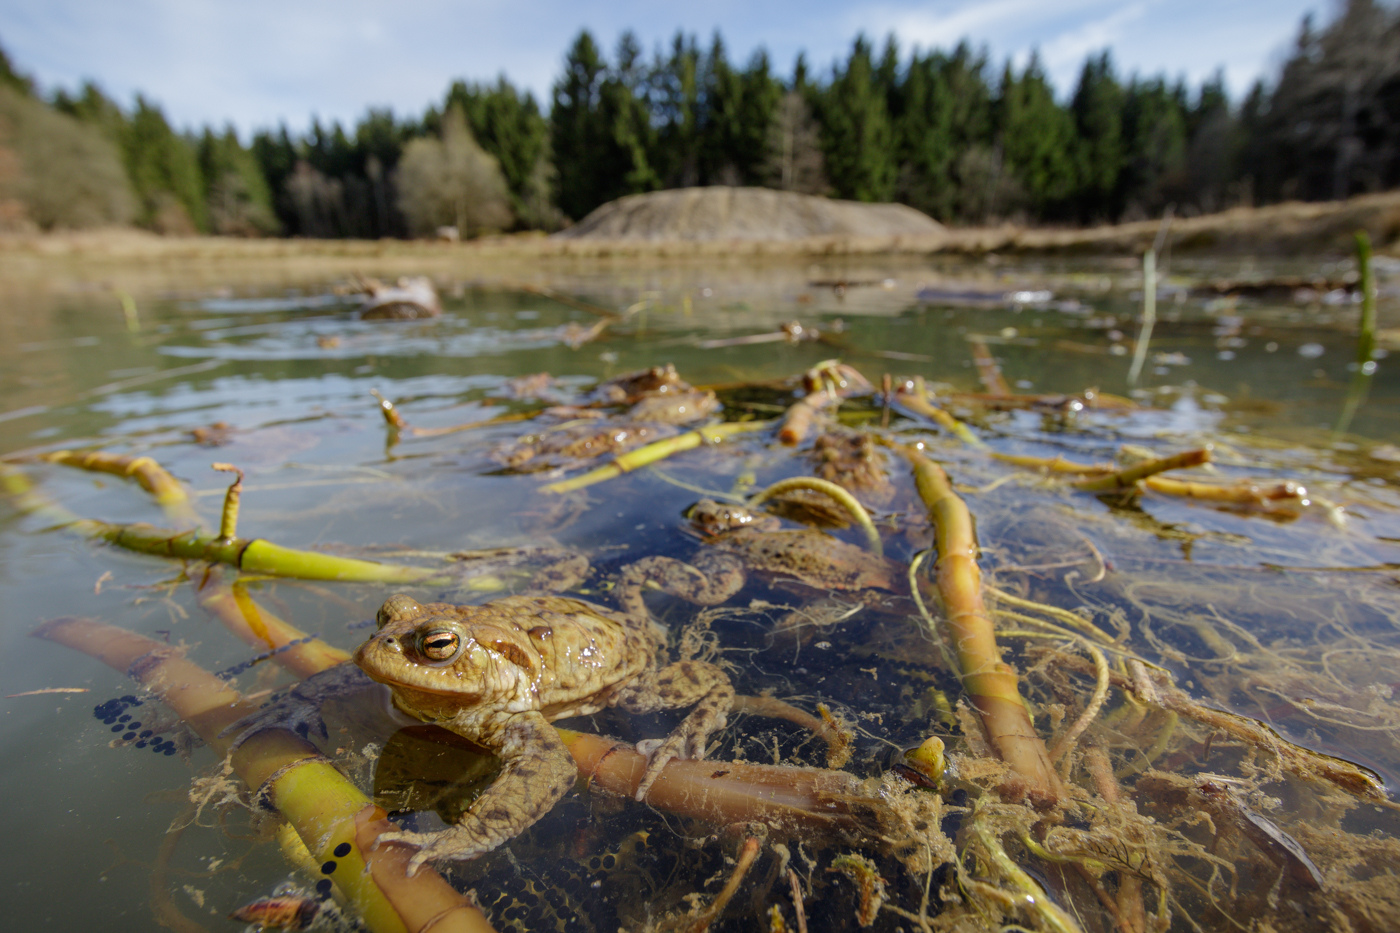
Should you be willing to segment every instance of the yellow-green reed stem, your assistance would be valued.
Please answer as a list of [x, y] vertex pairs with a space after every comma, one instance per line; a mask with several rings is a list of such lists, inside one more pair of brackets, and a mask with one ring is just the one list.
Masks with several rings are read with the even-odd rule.
[[992, 452], [990, 456], [994, 459], [1021, 467], [1055, 473], [1100, 475], [1114, 472], [1114, 466], [1081, 464], [1066, 460], [1063, 456], [1048, 458]]
[[212, 464], [213, 469], [225, 472], [232, 472], [236, 474], [236, 479], [227, 490], [222, 507], [219, 540], [224, 541], [229, 541], [235, 538], [239, 513], [244, 474], [241, 469], [231, 464], [221, 462]]
[[228, 564], [250, 573], [305, 579], [352, 582], [415, 583], [446, 585], [455, 583], [453, 576], [440, 570], [360, 560], [283, 547], [262, 539], [234, 538], [228, 541], [202, 530], [177, 531], [141, 523], [120, 524], [81, 518], [36, 490], [23, 472], [0, 461], [0, 489], [21, 513], [38, 515], [75, 534], [104, 541], [126, 549], [156, 556]]
[[123, 314], [128, 332], [137, 334], [141, 328], [138, 308], [134, 299], [128, 292], [118, 290], [117, 294]]
[[1144, 363], [1155, 322], [1156, 310], [1156, 250], [1150, 249], [1143, 254], [1143, 313], [1142, 322], [1127, 380], [1129, 386], [1135, 386]]
[[387, 426], [393, 431], [407, 430], [409, 426], [398, 411], [394, 403], [383, 395], [376, 389], [370, 389], [370, 394], [377, 399], [383, 417]]
[[1017, 631], [1004, 631], [1000, 634], [1009, 637], [1036, 638], [1059, 638], [1064, 636], [1085, 650], [1091, 657], [1095, 666], [1096, 686], [1084, 710], [1074, 723], [1062, 736], [1050, 752], [1051, 760], [1058, 760], [1072, 750], [1078, 739], [1097, 717], [1107, 697], [1110, 684], [1110, 671], [1106, 657], [1098, 647], [1082, 637], [1068, 633]]
[[985, 443], [965, 424], [954, 417], [944, 409], [929, 400], [922, 377], [915, 380], [914, 392], [904, 391], [896, 393], [894, 397], [897, 403], [908, 410], [932, 420], [945, 430], [951, 433], [970, 446], [977, 447], [986, 447]]
[[875, 554], [883, 556], [882, 540], [867, 510], [849, 491], [837, 484], [819, 477], [797, 476], [776, 482], [752, 497], [746, 505], [755, 507], [768, 500], [793, 490], [802, 489], [823, 493], [843, 507], [864, 532], [869, 549]]
[[49, 462], [91, 471], [106, 473], [136, 480], [139, 485], [148, 492], [171, 520], [182, 525], [198, 526], [201, 522], [194, 510], [185, 487], [150, 456], [133, 457], [98, 451], [86, 452], [60, 450], [41, 455], [39, 459]]
[[301, 679], [353, 659], [350, 654], [317, 638], [311, 638], [257, 603], [242, 582], [227, 584], [216, 577], [200, 586], [199, 600], [201, 607], [216, 616], [240, 639], [260, 650], [273, 652], [272, 660]]
[[313, 580], [329, 580], [346, 582], [419, 583], [441, 585], [452, 582], [450, 576], [438, 570], [373, 562], [283, 547], [262, 539], [236, 538], [225, 540], [204, 531], [178, 532], [141, 523], [121, 524], [89, 519], [75, 519], [65, 527], [87, 537], [96, 538], [126, 549], [156, 556], [227, 564], [249, 573]]
[[1365, 230], [1359, 230], [1355, 235], [1356, 250], [1362, 305], [1357, 351], [1357, 371], [1352, 377], [1343, 409], [1333, 433], [1339, 435], [1346, 432], [1357, 411], [1368, 395], [1370, 380], [1376, 369], [1374, 358], [1376, 319], [1375, 286], [1371, 258], [1371, 244], [1369, 236]]
[[1365, 375], [1371, 375], [1366, 371], [1368, 366], [1374, 369], [1375, 333], [1376, 327], [1376, 289], [1372, 265], [1372, 248], [1368, 233], [1363, 229], [1355, 234], [1357, 261], [1362, 302], [1357, 355], [1357, 363]]
[[991, 744], [1016, 778], [1005, 790], [1028, 797], [1038, 806], [1052, 806], [1064, 793], [1045, 746], [1026, 711], [1015, 670], [1000, 659], [994, 625], [986, 609], [977, 557], [979, 553], [972, 516], [941, 467], [915, 449], [907, 446], [900, 448], [913, 467], [916, 487], [933, 526], [937, 556], [935, 567], [937, 588], [943, 604], [949, 641], [957, 656], [957, 668], [963, 686], [981, 720]]
[[766, 429], [772, 421], [749, 421], [745, 422], [728, 422], [701, 428], [655, 442], [620, 455], [611, 463], [575, 477], [542, 486], [542, 491], [549, 493], [561, 493], [573, 491], [605, 481], [706, 443], [717, 443], [733, 435]]
[[1120, 492], [1137, 487], [1138, 482], [1158, 473], [1174, 469], [1187, 468], [1202, 465], [1210, 461], [1211, 457], [1209, 448], [1199, 448], [1163, 458], [1146, 461], [1108, 475], [1078, 481], [1071, 484], [1077, 489], [1098, 494]]

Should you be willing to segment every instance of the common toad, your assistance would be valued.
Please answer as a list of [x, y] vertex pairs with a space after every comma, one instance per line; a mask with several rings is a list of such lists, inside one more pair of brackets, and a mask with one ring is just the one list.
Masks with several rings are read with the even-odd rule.
[[617, 707], [638, 713], [694, 705], [694, 709], [651, 756], [649, 767], [636, 795], [640, 801], [667, 762], [676, 756], [703, 757], [707, 735], [723, 726], [734, 692], [725, 674], [712, 664], [688, 660], [665, 665], [665, 642], [636, 597], [637, 612], [621, 615], [581, 600], [554, 596], [514, 596], [474, 607], [439, 603], [421, 604], [404, 594], [391, 597], [378, 612], [379, 631], [357, 650], [355, 661], [371, 678], [390, 687], [396, 708], [419, 720], [441, 726], [499, 754], [504, 768], [456, 825], [437, 832], [391, 832], [380, 835], [380, 841], [404, 841], [420, 847], [411, 860], [411, 871], [429, 859], [470, 859], [490, 850], [536, 822], [576, 783], [577, 767], [550, 721]]

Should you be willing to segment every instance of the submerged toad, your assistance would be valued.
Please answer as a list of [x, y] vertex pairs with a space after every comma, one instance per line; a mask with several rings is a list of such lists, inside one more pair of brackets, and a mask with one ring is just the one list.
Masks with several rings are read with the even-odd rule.
[[505, 767], [456, 825], [435, 833], [391, 832], [380, 835], [380, 841], [404, 841], [420, 847], [409, 864], [412, 872], [427, 859], [471, 859], [506, 841], [542, 817], [576, 782], [577, 768], [550, 721], [616, 707], [638, 712], [693, 705], [694, 709], [654, 753], [636, 797], [641, 801], [666, 762], [677, 756], [702, 758], [708, 734], [723, 726], [734, 692], [722, 670], [705, 662], [683, 661], [663, 666], [666, 642], [641, 609], [623, 616], [581, 600], [550, 596], [515, 596], [476, 606], [417, 602], [406, 595], [392, 596], [378, 612], [379, 631], [357, 650], [355, 661], [372, 679], [390, 686], [396, 708], [417, 719], [442, 726], [499, 754]]
[[780, 524], [774, 517], [755, 513], [741, 506], [702, 499], [688, 512], [688, 517], [707, 545], [719, 554], [727, 557], [746, 571], [769, 579], [794, 583], [808, 590], [852, 592], [863, 602], [881, 603], [889, 594], [906, 592], [904, 575], [899, 565], [891, 560], [813, 529], [778, 530]]

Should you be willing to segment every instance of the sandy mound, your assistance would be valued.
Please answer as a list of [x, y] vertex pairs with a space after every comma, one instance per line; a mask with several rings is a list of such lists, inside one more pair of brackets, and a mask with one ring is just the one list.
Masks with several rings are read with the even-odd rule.
[[713, 186], [668, 190], [629, 196], [602, 205], [578, 223], [555, 236], [564, 238], [646, 241], [782, 240], [835, 236], [875, 237], [936, 234], [944, 229], [937, 221], [910, 207], [898, 204], [874, 204], [837, 200], [763, 188]]

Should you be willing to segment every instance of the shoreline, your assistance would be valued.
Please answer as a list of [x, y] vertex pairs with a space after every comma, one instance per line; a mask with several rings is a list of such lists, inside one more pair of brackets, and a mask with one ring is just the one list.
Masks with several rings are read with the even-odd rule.
[[[1009, 224], [994, 227], [950, 228], [932, 234], [877, 237], [820, 237], [790, 240], [664, 241], [571, 239], [532, 234], [505, 235], [466, 241], [243, 239], [220, 237], [164, 237], [141, 230], [125, 229], [0, 235], [0, 281], [6, 290], [100, 287], [144, 290], [166, 281], [275, 284], [321, 276], [427, 274], [469, 279], [486, 284], [510, 280], [538, 281], [602, 268], [734, 264], [739, 265], [842, 264], [864, 260], [978, 259], [994, 254], [1025, 256], [1135, 257], [1151, 245], [1162, 225], [1158, 219], [1082, 228], [1027, 227]], [[1168, 239], [1173, 255], [1345, 256], [1351, 253], [1353, 232], [1364, 228], [1370, 232], [1379, 254], [1400, 255], [1400, 191], [1356, 197], [1342, 202], [1293, 202], [1172, 220]]]

